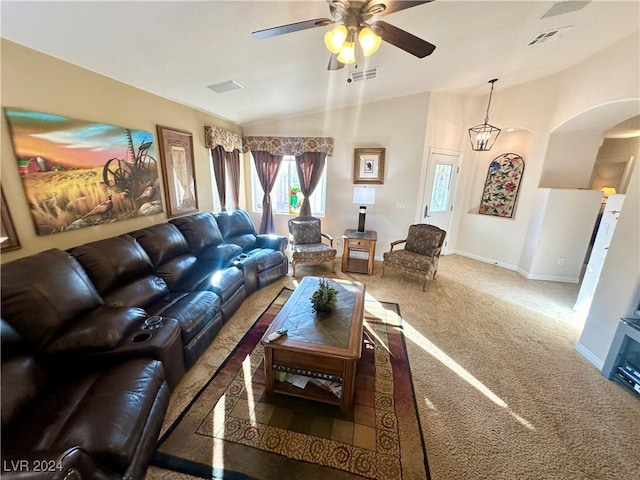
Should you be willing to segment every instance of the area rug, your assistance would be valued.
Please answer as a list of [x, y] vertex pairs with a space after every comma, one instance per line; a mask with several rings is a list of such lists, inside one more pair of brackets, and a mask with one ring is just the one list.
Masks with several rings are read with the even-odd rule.
[[285, 288], [281, 291], [207, 383], [161, 438], [152, 460], [153, 465], [203, 478], [246, 479], [336, 479], [353, 480], [367, 478], [379, 480], [407, 479], [429, 479], [429, 471], [410, 373], [398, 304], [366, 300], [362, 356], [357, 366], [355, 405], [349, 413], [341, 413], [338, 406], [280, 394], [266, 397], [262, 346], [259, 340], [291, 294], [291, 290]]

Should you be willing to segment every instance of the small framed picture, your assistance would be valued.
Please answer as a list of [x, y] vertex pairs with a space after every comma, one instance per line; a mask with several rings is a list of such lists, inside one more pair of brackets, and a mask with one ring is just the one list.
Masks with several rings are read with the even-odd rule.
[[385, 154], [385, 148], [358, 148], [354, 150], [354, 161], [353, 184], [384, 184], [384, 178]]

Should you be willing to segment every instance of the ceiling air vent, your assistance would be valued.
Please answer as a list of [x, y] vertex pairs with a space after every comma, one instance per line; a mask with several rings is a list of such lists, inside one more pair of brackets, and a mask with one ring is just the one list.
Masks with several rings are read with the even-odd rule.
[[568, 26], [554, 29], [537, 34], [536, 37], [531, 40], [526, 46], [531, 46], [557, 39], [561, 36], [573, 26]]
[[585, 7], [589, 2], [589, 0], [584, 1], [580, 0], [571, 0], [557, 3], [550, 7], [540, 18], [546, 18], [564, 14], [579, 10]]
[[357, 70], [350, 72], [349, 79], [354, 82], [365, 80], [369, 80], [377, 78], [378, 74], [378, 67], [374, 67], [361, 70]]
[[227, 81], [207, 86], [207, 88], [211, 89], [217, 93], [223, 93], [234, 90], [243, 88], [243, 86], [233, 80], [229, 80], [231, 81]]

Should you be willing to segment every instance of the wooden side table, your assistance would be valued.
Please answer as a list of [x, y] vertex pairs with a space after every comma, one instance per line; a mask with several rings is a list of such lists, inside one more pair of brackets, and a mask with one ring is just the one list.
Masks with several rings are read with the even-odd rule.
[[[346, 229], [342, 237], [343, 241], [342, 272], [346, 272], [365, 273], [369, 275], [373, 275], [375, 248], [377, 237], [376, 231], [371, 231], [359, 232], [356, 230]], [[349, 257], [351, 252], [365, 252], [369, 254], [367, 259]]]

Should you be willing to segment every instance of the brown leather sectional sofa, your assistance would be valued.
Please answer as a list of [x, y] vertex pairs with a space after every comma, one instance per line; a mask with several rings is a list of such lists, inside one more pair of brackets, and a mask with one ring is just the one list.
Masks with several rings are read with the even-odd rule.
[[[142, 479], [159, 434], [172, 391], [184, 373], [194, 363], [247, 296], [288, 272], [288, 262], [284, 253], [287, 241], [283, 236], [256, 234], [254, 225], [246, 211], [226, 213], [200, 213], [62, 251], [55, 248], [1, 265], [2, 389], [2, 478], [110, 479], [115, 478]], [[162, 316], [161, 327], [145, 325], [151, 316]]]

